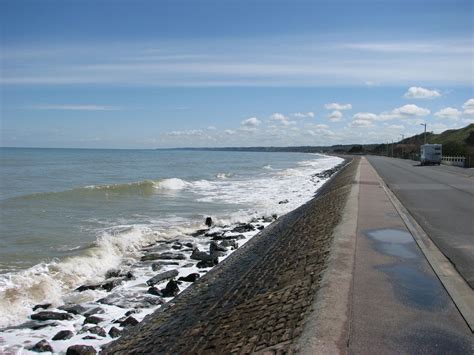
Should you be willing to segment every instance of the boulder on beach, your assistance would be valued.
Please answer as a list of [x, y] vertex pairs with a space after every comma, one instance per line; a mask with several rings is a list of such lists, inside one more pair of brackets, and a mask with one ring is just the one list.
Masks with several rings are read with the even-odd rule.
[[221, 246], [227, 248], [227, 247], [231, 247], [233, 249], [237, 249], [239, 247], [238, 243], [234, 240], [224, 240], [218, 244]]
[[123, 327], [135, 326], [136, 325], [139, 323], [133, 316], [129, 316], [124, 320], [120, 322], [120, 325]]
[[48, 311], [43, 311], [41, 312], [32, 314], [30, 317], [31, 319], [40, 321], [55, 320], [69, 320], [73, 318], [72, 314], [67, 313]]
[[146, 281], [147, 285], [152, 286], [161, 282], [165, 280], [175, 278], [179, 274], [178, 270], [171, 270], [158, 274]]
[[115, 327], [111, 327], [111, 328], [108, 333], [111, 338], [116, 338], [121, 336], [122, 332], [122, 331]]
[[94, 290], [102, 288], [109, 292], [114, 288], [120, 285], [123, 281], [124, 277], [115, 277], [103, 281], [98, 283], [88, 284], [82, 285], [75, 289], [80, 292], [87, 290]]
[[209, 268], [214, 266], [218, 264], [218, 258], [216, 258], [213, 260], [200, 261], [195, 265], [199, 268]]
[[16, 329], [25, 329], [38, 330], [47, 327], [52, 327], [57, 326], [60, 324], [59, 323], [51, 321], [29, 321], [22, 323], [19, 325], [3, 328], [2, 331]]
[[83, 323], [84, 324], [98, 324], [104, 321], [104, 319], [96, 316], [95, 315], [91, 315], [91, 316], [86, 317]]
[[141, 259], [141, 261], [155, 260], [159, 259], [164, 260], [185, 260], [186, 258], [187, 257], [183, 254], [179, 253], [163, 252], [165, 253], [151, 253], [144, 255]]
[[172, 297], [176, 296], [179, 292], [180, 290], [177, 282], [173, 280], [170, 280], [166, 286], [165, 289], [161, 290], [161, 293], [163, 297]]
[[179, 277], [178, 281], [193, 282], [194, 282], [201, 276], [197, 273], [192, 273], [184, 277]]
[[52, 347], [47, 340], [43, 339], [30, 348], [31, 351], [38, 352], [53, 352], [53, 348]]
[[219, 235], [212, 238], [212, 240], [216, 241], [223, 240], [234, 240], [245, 239], [245, 236], [242, 234], [230, 234], [225, 235]]
[[209, 227], [211, 227], [213, 225], [213, 221], [211, 217], [207, 217], [205, 221], [205, 225]]
[[83, 312], [83, 315], [86, 317], [98, 314], [104, 314], [105, 312], [105, 310], [101, 307], [94, 307], [89, 309], [85, 312]]
[[252, 224], [248, 223], [242, 223], [244, 224], [240, 224], [231, 230], [233, 231], [231, 232], [239, 233], [243, 233], [253, 231], [255, 230], [255, 228]]
[[134, 308], [137, 309], [141, 309], [163, 304], [163, 300], [158, 297], [150, 296], [143, 295], [143, 293], [136, 293], [138, 294], [128, 295], [112, 294], [96, 301], [103, 304], [113, 305], [121, 308], [128, 309]]
[[59, 307], [58, 309], [62, 310], [75, 315], [84, 313], [87, 309], [84, 307], [80, 305], [74, 304], [70, 304], [68, 305], [64, 305]]
[[94, 326], [92, 327], [87, 329], [88, 332], [102, 337], [106, 337], [107, 335], [106, 331], [101, 327], [99, 326]]
[[213, 256], [224, 256], [227, 251], [226, 247], [223, 246], [218, 244], [214, 241], [211, 241], [210, 246], [210, 255]]
[[289, 203], [289, 200], [287, 199], [285, 199], [280, 201], [279, 200], [278, 204], [285, 204]]
[[160, 261], [158, 262], [153, 262], [151, 266], [153, 271], [157, 271], [164, 267], [165, 266], [171, 266], [169, 265], [178, 266], [179, 264], [179, 262], [173, 261]]
[[72, 331], [68, 330], [62, 330], [57, 333], [56, 334], [52, 339], [53, 340], [66, 340], [71, 338], [75, 335], [74, 334]]
[[86, 345], [74, 345], [67, 348], [66, 355], [94, 355], [97, 353], [93, 346]]
[[190, 257], [190, 258], [194, 260], [198, 260], [208, 262], [212, 262], [216, 264], [218, 263], [218, 261], [217, 257], [206, 253], [201, 251], [197, 248], [195, 248], [192, 253]]

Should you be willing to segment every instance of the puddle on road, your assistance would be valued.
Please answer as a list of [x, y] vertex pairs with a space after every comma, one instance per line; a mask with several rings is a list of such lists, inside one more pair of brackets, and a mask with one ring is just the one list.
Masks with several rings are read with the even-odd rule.
[[376, 267], [389, 276], [396, 296], [401, 303], [414, 308], [432, 311], [445, 307], [448, 300], [445, 292], [439, 283], [438, 279], [430, 275], [419, 269], [419, 265], [416, 263], [403, 264], [398, 263]]
[[375, 249], [384, 254], [401, 258], [405, 258], [412, 259], [420, 256], [416, 249], [415, 242], [411, 234], [405, 231], [397, 229], [377, 229], [368, 231], [365, 233], [371, 240], [375, 242]]
[[397, 261], [387, 264], [376, 266], [377, 269], [383, 272], [388, 276], [393, 287], [394, 293], [397, 299], [404, 305], [415, 308], [429, 311], [433, 311], [446, 306], [447, 302], [447, 297], [437, 278], [433, 275], [424, 271], [423, 266], [424, 257], [419, 250], [411, 234], [404, 230], [398, 229], [376, 229], [365, 231], [365, 235], [371, 240], [373, 248], [380, 253], [386, 255], [396, 258]]

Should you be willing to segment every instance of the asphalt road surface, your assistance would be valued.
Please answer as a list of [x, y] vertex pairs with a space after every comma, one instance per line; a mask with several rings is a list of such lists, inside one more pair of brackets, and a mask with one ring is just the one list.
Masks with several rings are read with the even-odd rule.
[[370, 162], [384, 181], [445, 255], [454, 265], [464, 279], [474, 290], [474, 169], [467, 169], [445, 166], [420, 166], [419, 162], [384, 157], [368, 156]]

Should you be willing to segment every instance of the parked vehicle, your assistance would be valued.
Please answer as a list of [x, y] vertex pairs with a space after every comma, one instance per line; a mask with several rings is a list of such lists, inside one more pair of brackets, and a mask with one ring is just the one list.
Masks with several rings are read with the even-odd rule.
[[441, 164], [442, 156], [442, 144], [425, 144], [420, 146], [420, 159], [421, 165], [428, 165], [435, 164], [439, 165]]

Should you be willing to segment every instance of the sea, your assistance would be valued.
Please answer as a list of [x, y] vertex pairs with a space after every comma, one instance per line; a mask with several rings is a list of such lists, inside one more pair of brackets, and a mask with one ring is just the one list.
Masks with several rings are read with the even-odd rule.
[[[122, 330], [117, 320], [130, 310], [138, 321], [161, 306], [158, 301], [150, 301], [145, 281], [157, 273], [141, 258], [150, 248], [160, 246], [160, 251], [180, 252], [187, 257], [163, 266], [161, 272], [175, 269], [181, 277], [191, 273], [203, 274], [210, 269], [197, 268], [188, 258], [194, 248], [206, 251], [209, 246], [209, 238], [194, 235], [196, 231], [208, 228], [204, 223], [207, 217], [212, 217], [213, 225], [209, 230], [230, 236], [235, 235], [235, 227], [250, 223], [255, 230], [246, 230], [238, 236], [240, 246], [278, 217], [309, 201], [327, 179], [316, 177], [317, 173], [333, 168], [343, 161], [339, 157], [304, 153], [178, 150], [41, 149], [20, 148], [0, 148], [0, 352], [27, 353], [36, 342], [45, 339], [51, 343], [55, 352], [65, 351], [68, 346], [79, 342], [97, 347], [113, 340], [110, 335], [88, 334], [83, 324], [85, 317], [74, 313], [73, 319], [55, 320], [37, 329], [30, 318], [35, 305], [47, 305], [48, 310], [63, 312], [58, 307], [75, 304], [91, 309], [101, 308], [102, 326], [107, 333], [113, 326]], [[78, 293], [78, 286], [103, 281], [110, 270], [131, 270], [134, 276], [113, 290], [93, 289]], [[70, 329], [75, 336], [62, 342], [51, 340], [58, 330]], [[112, 294], [122, 299], [115, 302], [97, 302]], [[218, 259], [223, 260], [235, 250], [236, 244]], [[184, 243], [193, 244], [192, 248], [183, 248]], [[189, 285], [185, 283], [181, 288], [180, 293]]]

